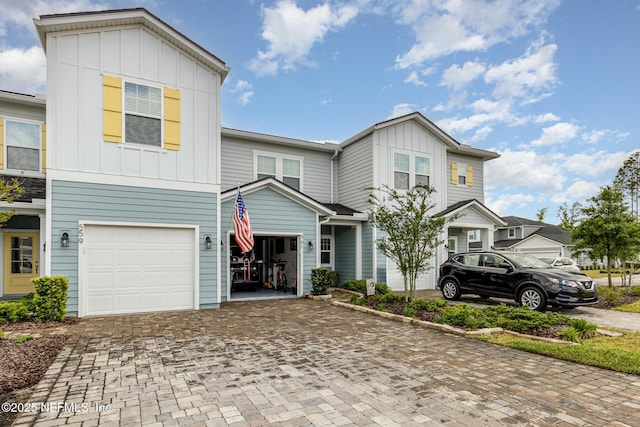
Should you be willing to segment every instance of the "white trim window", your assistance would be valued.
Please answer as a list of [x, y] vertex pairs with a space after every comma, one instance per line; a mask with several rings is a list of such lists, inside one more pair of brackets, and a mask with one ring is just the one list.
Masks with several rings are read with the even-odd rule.
[[5, 168], [8, 170], [41, 172], [42, 127], [41, 123], [23, 120], [5, 119], [4, 125], [5, 129], [4, 141], [5, 149]]
[[469, 230], [468, 233], [468, 241], [471, 242], [476, 242], [481, 240], [480, 235], [480, 230], [476, 229], [474, 230]]
[[255, 179], [262, 179], [268, 177], [272, 177], [299, 191], [303, 191], [302, 173], [303, 169], [303, 157], [279, 154], [275, 153], [256, 151], [254, 153], [254, 175]]
[[320, 241], [320, 263], [322, 267], [333, 267], [333, 237], [330, 235], [322, 235]]
[[449, 255], [449, 256], [456, 253], [457, 251], [457, 243], [458, 241], [457, 236], [449, 236], [447, 240], [447, 251]]
[[158, 147], [162, 147], [162, 114], [163, 96], [161, 88], [144, 85], [126, 81], [124, 83], [124, 100], [125, 142]]
[[508, 234], [508, 238], [511, 239], [515, 239], [516, 237], [516, 228], [508, 228], [507, 230]]
[[397, 190], [408, 190], [416, 185], [430, 185], [430, 158], [425, 156], [404, 152], [397, 151], [393, 153], [393, 188]]
[[458, 185], [462, 185], [466, 186], [467, 184], [467, 165], [462, 163], [458, 163]]

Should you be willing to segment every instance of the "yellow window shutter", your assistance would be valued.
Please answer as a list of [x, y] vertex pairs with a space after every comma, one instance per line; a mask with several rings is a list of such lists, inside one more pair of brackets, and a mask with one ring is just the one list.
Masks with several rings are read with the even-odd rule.
[[180, 92], [176, 89], [164, 88], [164, 148], [170, 150], [180, 150]]
[[473, 186], [473, 167], [471, 166], [467, 166], [466, 176], [467, 178], [467, 186]]
[[451, 168], [451, 182], [453, 185], [457, 185], [458, 183], [458, 167], [457, 163], [452, 163]]
[[42, 148], [41, 152], [42, 160], [42, 173], [46, 172], [46, 125], [44, 122], [41, 127]]
[[103, 78], [103, 121], [104, 141], [118, 143], [122, 143], [122, 80], [119, 78], [105, 75]]
[[4, 120], [1, 116], [0, 119], [0, 169], [4, 169]]

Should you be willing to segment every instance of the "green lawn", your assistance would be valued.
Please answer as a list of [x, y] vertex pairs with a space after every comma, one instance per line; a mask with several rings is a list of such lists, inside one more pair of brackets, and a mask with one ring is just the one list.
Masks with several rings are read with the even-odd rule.
[[[606, 278], [607, 274], [606, 273], [602, 273], [601, 270], [582, 270], [581, 272], [587, 275], [592, 278], [596, 279], [597, 278]], [[620, 273], [612, 273], [612, 277], [620, 277]]]

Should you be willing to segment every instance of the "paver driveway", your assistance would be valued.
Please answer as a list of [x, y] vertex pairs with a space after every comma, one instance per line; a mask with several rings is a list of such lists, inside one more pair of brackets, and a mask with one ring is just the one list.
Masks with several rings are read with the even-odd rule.
[[640, 377], [555, 360], [341, 308], [324, 301], [280, 300], [228, 303], [219, 310], [179, 312], [82, 319], [77, 326], [77, 343], [65, 349], [32, 396], [31, 404], [63, 402], [68, 407], [18, 416], [15, 425], [31, 424], [46, 425], [209, 425], [257, 426], [262, 425], [427, 425], [468, 426], [517, 425], [640, 426]]

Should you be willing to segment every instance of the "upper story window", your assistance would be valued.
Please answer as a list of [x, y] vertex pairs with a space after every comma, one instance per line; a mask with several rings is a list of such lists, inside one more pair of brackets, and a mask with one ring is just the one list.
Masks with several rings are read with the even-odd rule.
[[7, 119], [4, 122], [4, 141], [6, 158], [5, 169], [41, 172], [42, 126], [40, 123]]
[[267, 177], [273, 177], [302, 192], [302, 157], [293, 156], [276, 153], [255, 152], [255, 173], [256, 179], [261, 179]]
[[469, 186], [473, 186], [473, 167], [469, 165], [462, 163], [451, 163], [451, 183], [454, 185]]
[[395, 152], [393, 157], [394, 167], [393, 185], [396, 190], [407, 190], [416, 185], [430, 185], [430, 158], [423, 156], [400, 152]]
[[508, 231], [508, 238], [513, 239], [511, 238], [516, 238], [516, 228], [509, 228]]
[[125, 142], [161, 147], [162, 145], [162, 89], [129, 82], [125, 82]]
[[130, 81], [124, 81], [119, 77], [103, 75], [103, 133], [104, 141], [116, 143], [130, 143], [176, 151], [180, 151], [180, 90], [167, 87], [161, 88]]
[[469, 230], [468, 233], [468, 241], [473, 242], [482, 240], [480, 238], [480, 230], [476, 230]]

